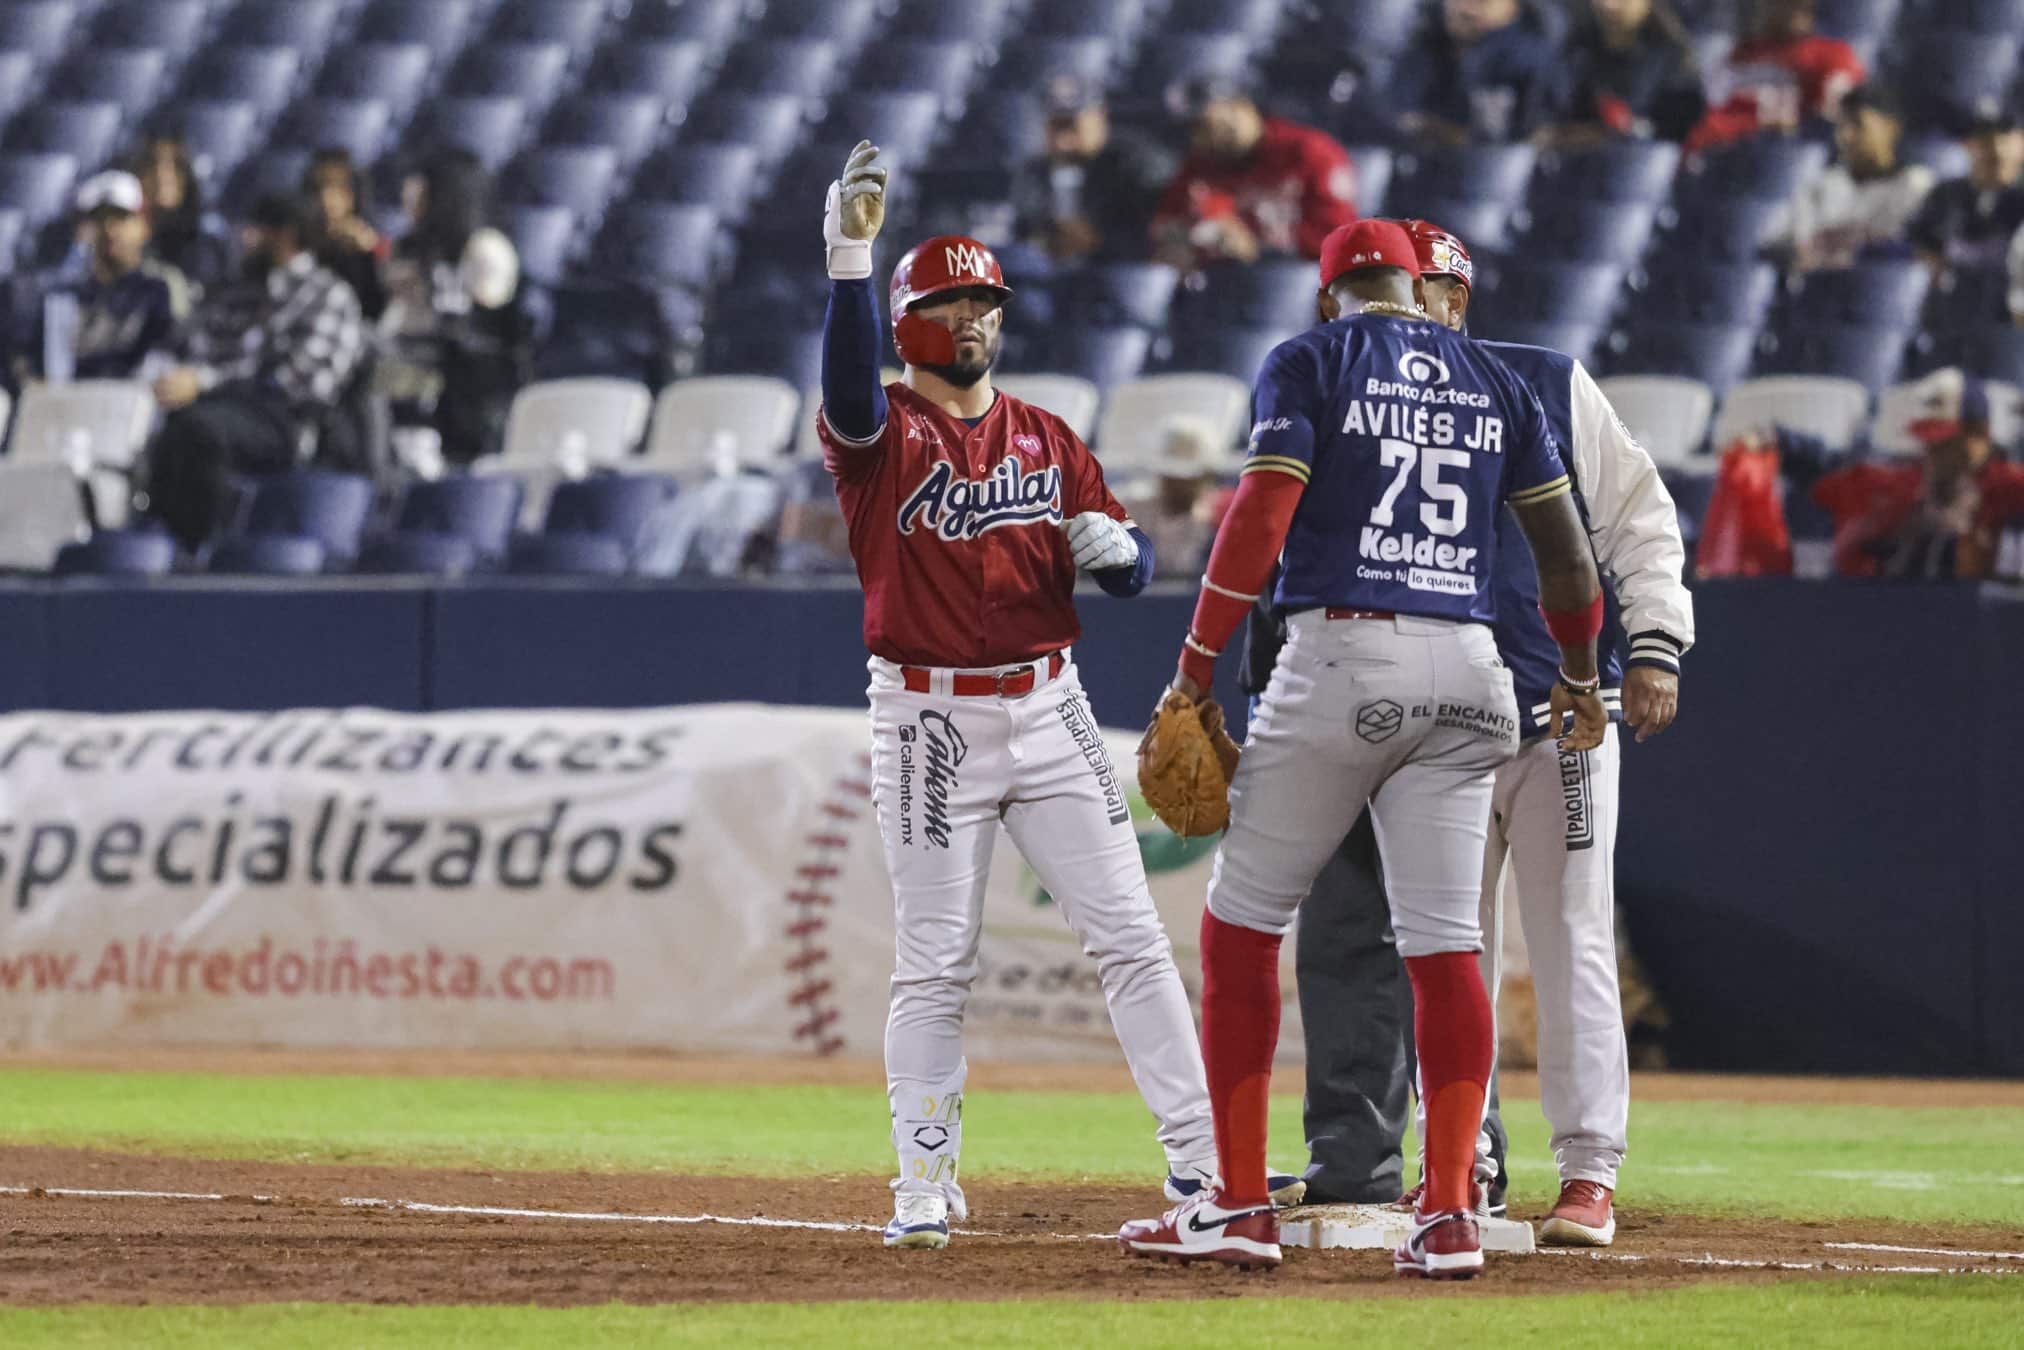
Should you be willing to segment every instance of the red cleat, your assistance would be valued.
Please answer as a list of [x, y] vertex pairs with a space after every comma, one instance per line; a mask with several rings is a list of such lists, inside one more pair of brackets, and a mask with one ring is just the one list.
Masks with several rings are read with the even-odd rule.
[[1615, 1231], [1612, 1189], [1590, 1180], [1575, 1180], [1563, 1184], [1557, 1202], [1542, 1225], [1540, 1240], [1548, 1245], [1606, 1247], [1612, 1244]]
[[1395, 1269], [1404, 1277], [1455, 1280], [1471, 1278], [1483, 1269], [1484, 1261], [1475, 1216], [1465, 1211], [1452, 1211], [1433, 1215], [1415, 1214], [1413, 1226], [1405, 1241], [1393, 1254]]
[[1277, 1216], [1271, 1204], [1225, 1209], [1218, 1191], [1209, 1189], [1155, 1219], [1137, 1220], [1124, 1224], [1117, 1238], [1125, 1254], [1185, 1263], [1214, 1262], [1246, 1269], [1272, 1269], [1282, 1263]]

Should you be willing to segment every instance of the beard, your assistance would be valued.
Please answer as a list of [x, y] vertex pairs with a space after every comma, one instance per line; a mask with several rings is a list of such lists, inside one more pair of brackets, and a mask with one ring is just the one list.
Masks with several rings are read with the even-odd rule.
[[983, 356], [974, 360], [959, 360], [948, 365], [928, 366], [922, 368], [957, 389], [971, 389], [993, 369], [1000, 353], [1002, 342], [1002, 334], [989, 334], [983, 340]]

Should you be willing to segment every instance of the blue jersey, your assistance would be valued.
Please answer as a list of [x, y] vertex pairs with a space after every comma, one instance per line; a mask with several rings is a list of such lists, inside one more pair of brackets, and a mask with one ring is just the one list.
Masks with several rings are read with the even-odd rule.
[[[1539, 584], [1535, 562], [1514, 521], [1506, 521], [1494, 565], [1495, 635], [1501, 656], [1512, 671], [1525, 736], [1543, 732], [1551, 687], [1556, 680], [1562, 654], [1539, 613]], [[1485, 342], [1501, 361], [1536, 393], [1557, 445], [1573, 445], [1572, 386], [1574, 359], [1538, 346]], [[1616, 605], [1605, 586], [1605, 625], [1597, 641], [1605, 704], [1613, 719], [1621, 717], [1622, 666], [1617, 652], [1623, 638]], [[1585, 527], [1589, 522], [1580, 482], [1570, 472], [1570, 481]], [[1571, 452], [1566, 459], [1571, 466], [1576, 458]]]
[[1275, 602], [1287, 614], [1326, 605], [1490, 624], [1496, 618], [1492, 582], [1504, 504], [1540, 501], [1569, 490], [1569, 478], [1538, 398], [1484, 346], [1430, 321], [1360, 314], [1317, 326], [1273, 349], [1255, 382], [1250, 452], [1244, 471], [1281, 471], [1307, 483], [1287, 534]]

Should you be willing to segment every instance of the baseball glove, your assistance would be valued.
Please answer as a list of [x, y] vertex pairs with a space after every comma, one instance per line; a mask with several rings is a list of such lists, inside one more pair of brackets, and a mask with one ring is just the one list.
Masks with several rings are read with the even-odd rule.
[[1138, 780], [1146, 802], [1169, 828], [1182, 837], [1206, 836], [1227, 828], [1229, 820], [1228, 788], [1236, 770], [1240, 750], [1225, 728], [1222, 708], [1210, 697], [1198, 704], [1171, 688], [1160, 703], [1138, 750]]

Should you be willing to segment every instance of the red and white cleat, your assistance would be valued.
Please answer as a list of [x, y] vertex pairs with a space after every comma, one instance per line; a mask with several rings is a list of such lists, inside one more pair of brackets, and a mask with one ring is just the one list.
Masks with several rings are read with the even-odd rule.
[[1563, 1184], [1557, 1202], [1542, 1225], [1539, 1240], [1547, 1245], [1605, 1247], [1612, 1245], [1616, 1226], [1613, 1214], [1613, 1190], [1591, 1180], [1575, 1180]]
[[1404, 1277], [1455, 1280], [1471, 1278], [1483, 1269], [1484, 1261], [1475, 1216], [1464, 1210], [1429, 1215], [1415, 1213], [1413, 1226], [1404, 1243], [1394, 1251], [1393, 1258], [1396, 1271]]
[[1277, 1215], [1271, 1205], [1226, 1208], [1220, 1204], [1220, 1193], [1212, 1188], [1170, 1210], [1159, 1218], [1127, 1222], [1119, 1231], [1118, 1241], [1125, 1254], [1186, 1263], [1212, 1261], [1245, 1269], [1274, 1269], [1282, 1262]]

